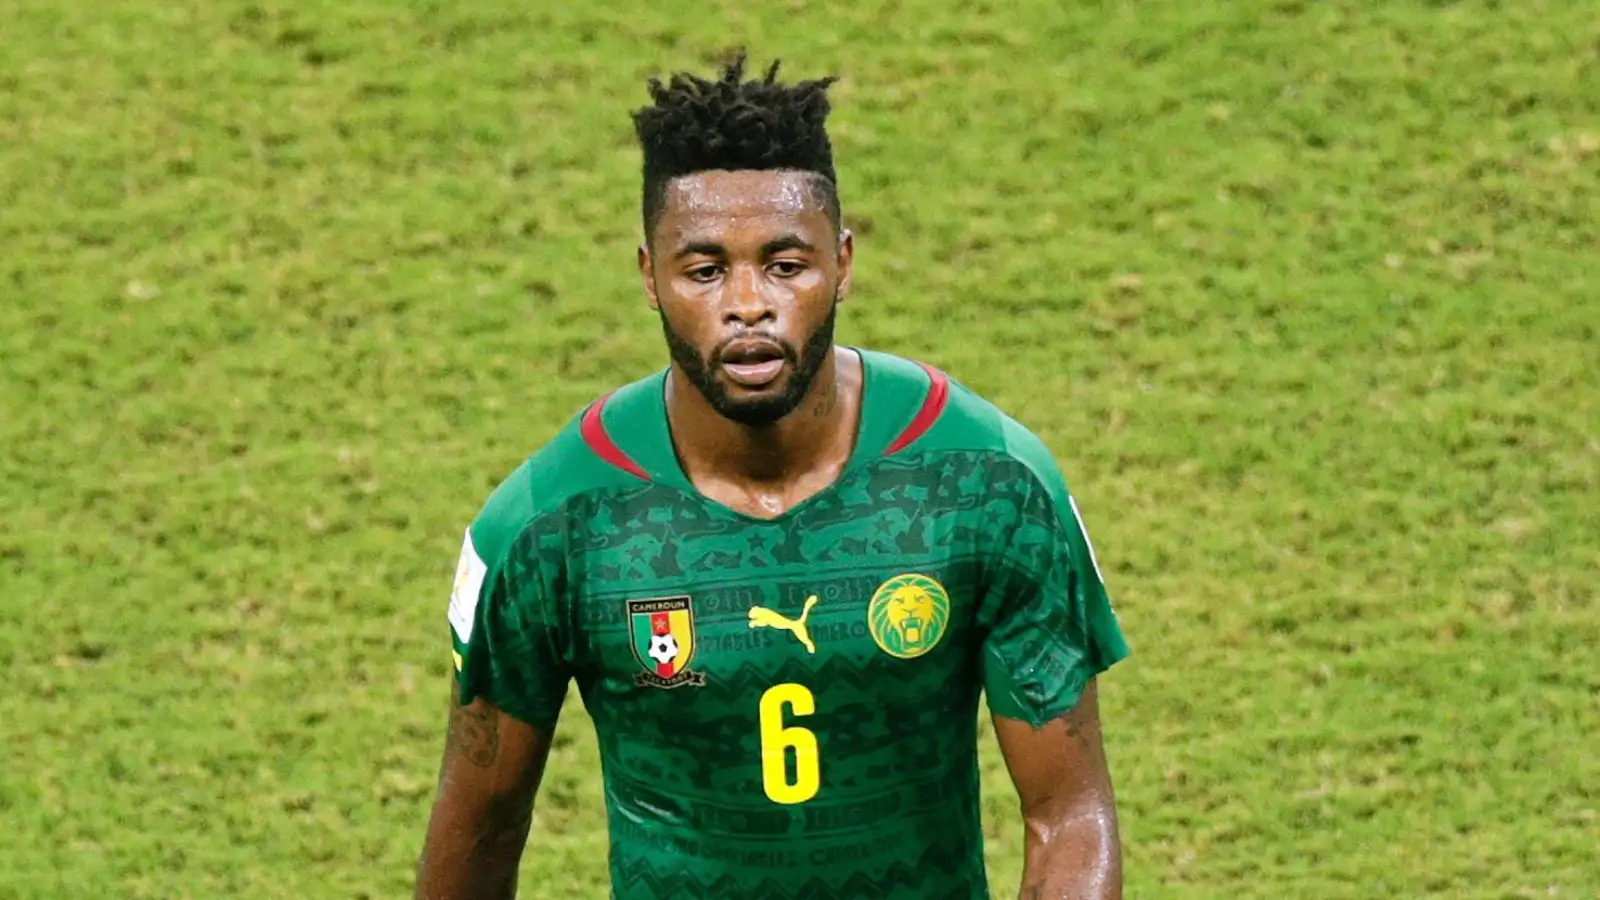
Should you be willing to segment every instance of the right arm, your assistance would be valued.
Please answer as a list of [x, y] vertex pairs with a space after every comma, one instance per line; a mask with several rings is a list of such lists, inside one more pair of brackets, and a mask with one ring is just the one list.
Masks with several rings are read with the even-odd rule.
[[512, 900], [539, 787], [570, 678], [570, 662], [558, 612], [525, 511], [517, 504], [527, 495], [521, 482], [507, 481], [465, 534], [448, 611], [455, 671], [451, 684], [449, 723], [435, 800], [426, 831], [416, 881], [415, 900]]
[[463, 707], [452, 690], [450, 718], [436, 797], [429, 822], [416, 885], [415, 900], [511, 900], [515, 897], [519, 866], [531, 822], [534, 800], [548, 757], [552, 734], [514, 719], [479, 697]]

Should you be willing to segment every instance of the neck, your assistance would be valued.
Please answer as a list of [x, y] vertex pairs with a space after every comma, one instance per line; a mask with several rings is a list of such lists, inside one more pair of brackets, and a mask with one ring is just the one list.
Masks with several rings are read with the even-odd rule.
[[854, 448], [860, 396], [860, 365], [854, 354], [841, 354], [835, 349], [830, 350], [804, 400], [782, 420], [766, 426], [747, 426], [721, 416], [675, 365], [667, 378], [666, 405], [676, 451], [686, 473], [692, 482], [704, 481], [780, 491], [819, 473], [836, 474], [845, 464]]

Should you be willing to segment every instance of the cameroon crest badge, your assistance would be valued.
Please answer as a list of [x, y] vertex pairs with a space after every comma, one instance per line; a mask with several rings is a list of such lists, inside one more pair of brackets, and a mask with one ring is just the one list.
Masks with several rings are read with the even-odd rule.
[[871, 637], [883, 651], [894, 657], [905, 659], [916, 658], [932, 650], [943, 637], [948, 627], [950, 612], [950, 600], [944, 588], [935, 579], [919, 574], [903, 574], [885, 581], [875, 592], [868, 606], [868, 624]]
[[695, 631], [690, 596], [627, 600], [633, 652], [643, 670], [635, 674], [635, 685], [672, 688], [684, 685], [701, 686], [705, 685], [705, 674], [688, 669], [695, 653]]

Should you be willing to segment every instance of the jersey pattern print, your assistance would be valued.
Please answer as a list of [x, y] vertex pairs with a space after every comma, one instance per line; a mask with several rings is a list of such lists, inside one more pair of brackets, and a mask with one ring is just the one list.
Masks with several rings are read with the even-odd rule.
[[601, 400], [500, 487], [469, 530], [449, 615], [463, 702], [478, 695], [537, 727], [554, 727], [569, 685], [575, 683], [595, 725], [603, 765], [613, 898], [843, 900], [866, 897], [986, 899], [975, 730], [980, 696], [996, 714], [1039, 723], [1069, 711], [1087, 681], [1128, 653], [1067, 487], [1037, 439], [942, 374], [884, 354], [861, 351], [868, 375], [858, 451], [834, 485], [772, 521], [746, 516], [703, 498], [675, 470], [657, 375]]

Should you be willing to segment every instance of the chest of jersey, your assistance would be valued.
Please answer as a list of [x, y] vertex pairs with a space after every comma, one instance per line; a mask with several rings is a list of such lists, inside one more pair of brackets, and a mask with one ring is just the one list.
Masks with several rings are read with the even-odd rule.
[[621, 693], [626, 687], [666, 691], [763, 680], [784, 671], [862, 682], [929, 668], [928, 662], [946, 662], [970, 631], [982, 569], [981, 510], [939, 500], [913, 471], [891, 483], [863, 475], [777, 522], [746, 518], [673, 490], [646, 491], [617, 504], [581, 534], [567, 560], [568, 594], [575, 626], [577, 672], [594, 686]]
[[[755, 828], [766, 813], [775, 832], [802, 827], [791, 816], [865, 815], [859, 804], [904, 807], [922, 802], [909, 794], [925, 779], [938, 780], [963, 732], [949, 723], [971, 720], [978, 685], [978, 603], [982, 589], [981, 508], [943, 500], [929, 486], [907, 477], [847, 483], [782, 521], [766, 522], [733, 515], [672, 491], [646, 492], [614, 510], [568, 559], [576, 677], [609, 759], [646, 794], [653, 785], [675, 785], [659, 802], [673, 806], [701, 794], [706, 815], [723, 814], [742, 797], [751, 802], [741, 828]], [[872, 787], [887, 782], [902, 786], [886, 795]]]

